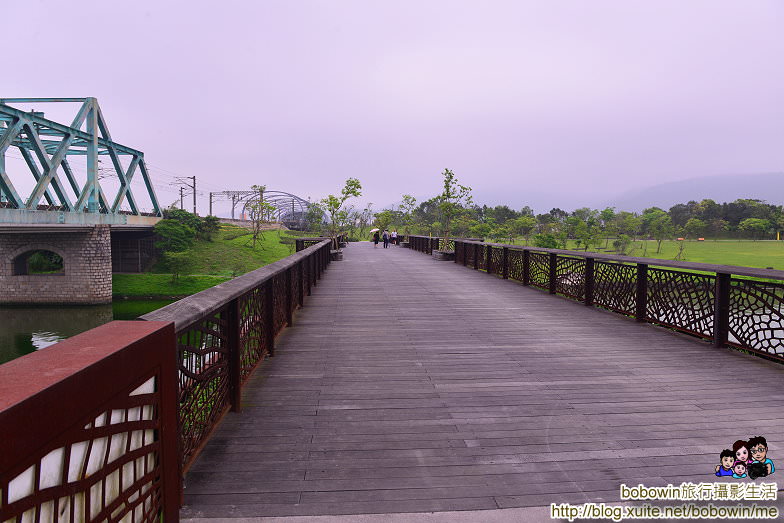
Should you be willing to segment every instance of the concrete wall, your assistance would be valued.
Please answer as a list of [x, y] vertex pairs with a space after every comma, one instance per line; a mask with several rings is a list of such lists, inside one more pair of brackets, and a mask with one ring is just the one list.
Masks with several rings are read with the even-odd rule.
[[[97, 225], [84, 232], [0, 232], [0, 303], [74, 303], [95, 304], [112, 302], [112, 273], [110, 231], [109, 225]], [[30, 250], [52, 250], [63, 258], [64, 272], [60, 274], [14, 275], [14, 258]]]

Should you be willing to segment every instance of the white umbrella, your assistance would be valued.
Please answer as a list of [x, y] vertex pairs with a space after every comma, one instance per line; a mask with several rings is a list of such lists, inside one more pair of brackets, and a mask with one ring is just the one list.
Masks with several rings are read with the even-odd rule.
[[376, 228], [374, 228], [369, 231], [371, 233], [372, 233], [380, 231], [380, 229]]

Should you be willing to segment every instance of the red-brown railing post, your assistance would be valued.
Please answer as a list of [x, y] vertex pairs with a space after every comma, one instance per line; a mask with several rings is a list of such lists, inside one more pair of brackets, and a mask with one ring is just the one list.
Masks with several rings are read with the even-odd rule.
[[557, 286], [557, 260], [558, 262], [557, 254], [553, 253], [549, 253], [549, 294], [556, 294]]
[[646, 318], [647, 306], [647, 285], [648, 281], [647, 274], [648, 264], [637, 264], [636, 283], [636, 300], [635, 319], [639, 322], [644, 322]]
[[584, 284], [585, 293], [584, 300], [584, 304], [587, 306], [593, 306], [593, 301], [595, 281], [595, 262], [594, 258], [586, 258]]
[[730, 303], [731, 275], [726, 273], [717, 273], [715, 281], [714, 330], [713, 343], [715, 347], [722, 347], [726, 345], [729, 337], [729, 317]]
[[523, 285], [527, 286], [530, 285], [530, 250], [523, 250]]
[[263, 285], [264, 291], [264, 312], [263, 325], [265, 342], [269, 352], [270, 357], [274, 357], [275, 347], [275, 338], [274, 313], [275, 298], [274, 293], [274, 278], [269, 278]]
[[286, 298], [286, 322], [289, 327], [293, 326], [294, 295], [293, 286], [292, 268], [290, 266], [285, 272]]
[[503, 279], [509, 279], [509, 249], [504, 246], [502, 256], [502, 275]]
[[304, 305], [305, 281], [306, 275], [304, 262], [300, 261], [297, 265], [298, 282], [298, 305], [303, 308]]
[[158, 350], [162, 349], [164, 353], [175, 353], [164, 358], [161, 365], [160, 376], [160, 414], [161, 426], [159, 435], [161, 443], [161, 457], [163, 501], [163, 521], [179, 521], [180, 508], [184, 503], [183, 465], [180, 456], [180, 440], [182, 432], [180, 425], [178, 408], [179, 400], [179, 372], [176, 354], [177, 338], [172, 324], [169, 337], [172, 341], [171, 346], [165, 346], [157, 345]]
[[241, 336], [240, 315], [240, 299], [236, 298], [230, 302], [228, 306], [227, 337], [228, 361], [229, 365], [229, 385], [231, 408], [233, 412], [241, 412], [241, 345], [240, 340]]
[[312, 266], [310, 257], [303, 259], [303, 270], [305, 271], [304, 275], [306, 287], [305, 290], [307, 296], [311, 295]]

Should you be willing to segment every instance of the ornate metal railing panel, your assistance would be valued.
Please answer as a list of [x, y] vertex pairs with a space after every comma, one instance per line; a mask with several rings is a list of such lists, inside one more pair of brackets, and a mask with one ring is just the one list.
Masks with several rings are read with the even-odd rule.
[[496, 274], [502, 273], [503, 269], [503, 253], [504, 249], [493, 245], [490, 249], [489, 263], [487, 268], [488, 272]]
[[[174, 332], [171, 325], [134, 322], [112, 322], [59, 343], [57, 349], [29, 355], [0, 367], [0, 439], [3, 449], [0, 455], [0, 521], [31, 522], [95, 522], [114, 521], [150, 523], [176, 519], [179, 506], [177, 476], [176, 398]], [[46, 376], [39, 369], [49, 369]]]
[[636, 309], [636, 270], [634, 266], [610, 262], [595, 261], [593, 304], [625, 315], [634, 316]]
[[544, 289], [549, 289], [550, 285], [549, 279], [550, 281], [549, 272], [550, 270], [549, 255], [545, 253], [531, 252], [530, 254], [529, 281], [530, 285]]
[[228, 308], [225, 306], [178, 334], [179, 399], [180, 433], [181, 455], [187, 460], [196, 453], [203, 441], [228, 408], [229, 386], [228, 360], [229, 356], [227, 322]]
[[476, 263], [476, 255], [477, 251], [474, 245], [464, 243], [465, 256], [464, 259], [464, 265], [466, 265], [473, 268]]
[[[455, 262], [474, 269], [483, 269], [492, 274], [583, 302], [589, 306], [596, 306], [713, 341], [717, 347], [729, 345], [784, 361], [784, 271], [643, 258], [636, 258], [607, 254], [486, 243], [470, 239], [455, 239]], [[414, 249], [427, 252], [429, 238], [411, 236], [410, 242]], [[765, 281], [737, 278], [743, 275]]]
[[557, 293], [576, 300], [585, 300], [585, 267], [586, 263], [584, 259], [578, 258], [558, 256], [555, 269], [556, 278], [555, 283], [555, 289]]
[[487, 248], [483, 245], [479, 245], [476, 253], [477, 261], [476, 265], [476, 269], [481, 270], [487, 270]]
[[287, 296], [289, 296], [290, 288], [287, 288], [285, 274], [281, 273], [272, 278], [272, 284], [274, 307], [274, 319], [273, 328], [275, 333], [280, 332], [285, 326], [287, 322], [288, 311], [286, 310], [287, 304]]
[[660, 269], [648, 269], [647, 277], [646, 320], [705, 338], [712, 338], [714, 329], [713, 320], [715, 312], [714, 307], [715, 296], [714, 292], [715, 276]]
[[240, 361], [241, 381], [245, 381], [256, 367], [269, 353], [263, 328], [265, 309], [265, 290], [261, 287], [257, 287], [238, 298], [239, 305], [240, 349]]
[[522, 282], [525, 282], [525, 252], [521, 250], [517, 250], [509, 249], [508, 254], [508, 278]]
[[778, 358], [784, 359], [784, 286], [780, 283], [772, 283], [733, 278], [729, 291], [729, 304], [728, 325], [729, 335], [728, 344], [739, 347], [751, 349]]

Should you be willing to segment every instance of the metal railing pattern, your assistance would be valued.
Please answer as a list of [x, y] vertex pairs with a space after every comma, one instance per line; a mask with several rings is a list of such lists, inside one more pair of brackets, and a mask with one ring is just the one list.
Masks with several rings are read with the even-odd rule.
[[144, 315], [139, 321], [112, 322], [69, 339], [43, 351], [25, 356], [0, 367], [0, 480], [0, 521], [139, 522], [177, 521], [184, 475], [227, 410], [240, 411], [241, 389], [255, 367], [275, 352], [275, 335], [293, 323], [293, 311], [303, 303], [329, 263], [331, 240], [326, 239], [279, 261]]
[[[633, 317], [638, 321], [656, 324], [712, 341], [715, 346], [733, 346], [784, 362], [784, 271], [733, 266], [630, 257], [608, 254], [496, 244], [458, 238], [455, 242], [455, 263], [510, 279], [571, 299]], [[417, 251], [431, 253], [440, 238], [412, 237], [410, 245]]]
[[178, 405], [180, 436], [180, 460], [184, 473], [192, 463], [227, 410], [239, 411], [242, 385], [256, 366], [275, 351], [274, 337], [285, 327], [292, 324], [293, 310], [302, 305], [329, 262], [330, 240], [325, 239], [284, 259], [161, 308], [139, 318], [150, 321], [174, 321], [176, 330], [179, 377], [179, 392]]
[[64, 341], [51, 348], [19, 358], [0, 367], [0, 522], [95, 522], [112, 521], [135, 522], [177, 521], [179, 511], [175, 364], [174, 349], [174, 330], [171, 324], [115, 321]]

